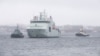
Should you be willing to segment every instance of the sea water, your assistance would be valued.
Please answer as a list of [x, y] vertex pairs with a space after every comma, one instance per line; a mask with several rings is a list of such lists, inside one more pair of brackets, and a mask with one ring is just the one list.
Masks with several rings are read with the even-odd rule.
[[6, 32], [0, 32], [0, 56], [100, 56], [100, 35], [99, 35], [100, 33], [90, 33], [90, 36], [84, 37], [79, 37], [75, 36], [75, 33], [71, 33], [71, 32], [69, 33], [65, 32], [67, 33], [62, 33], [62, 36], [58, 38], [29, 38], [27, 34], [27, 32], [23, 31], [21, 32], [23, 32], [25, 37], [23, 38], [11, 38], [10, 36], [11, 32], [14, 32], [12, 31], [6, 31], [8, 32], [4, 31]]

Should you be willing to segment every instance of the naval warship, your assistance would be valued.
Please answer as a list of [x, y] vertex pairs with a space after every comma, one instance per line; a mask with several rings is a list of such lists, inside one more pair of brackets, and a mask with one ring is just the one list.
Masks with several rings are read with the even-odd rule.
[[30, 24], [28, 28], [27, 29], [28, 36], [31, 38], [36, 38], [41, 37], [39, 38], [44, 37], [42, 38], [47, 37], [59, 37], [60, 35], [60, 30], [56, 27], [55, 23], [52, 18], [52, 16], [50, 16], [48, 17], [45, 11], [44, 12], [40, 12], [40, 15], [38, 16], [34, 16], [32, 20], [31, 19]]

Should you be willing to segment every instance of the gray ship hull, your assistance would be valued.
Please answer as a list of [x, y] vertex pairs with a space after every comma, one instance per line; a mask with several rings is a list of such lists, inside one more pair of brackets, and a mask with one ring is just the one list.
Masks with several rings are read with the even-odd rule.
[[58, 32], [54, 32], [53, 34], [53, 32], [49, 33], [49, 32], [43, 29], [27, 29], [28, 36], [31, 38], [46, 38], [47, 36], [47, 38], [51, 37], [49, 38], [54, 37], [52, 38], [56, 37], [60, 37], [59, 36]]

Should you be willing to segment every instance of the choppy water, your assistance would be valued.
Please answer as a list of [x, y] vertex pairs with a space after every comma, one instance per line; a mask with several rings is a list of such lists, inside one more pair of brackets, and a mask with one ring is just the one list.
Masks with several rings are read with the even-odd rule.
[[75, 33], [63, 33], [61, 37], [59, 38], [29, 38], [26, 33], [27, 32], [23, 32], [25, 36], [24, 38], [11, 38], [10, 36], [11, 32], [7, 31], [9, 32], [4, 32], [0, 33], [0, 56], [100, 56], [100, 38], [99, 33], [91, 33], [91, 36], [87, 37], [77, 37], [73, 34]]

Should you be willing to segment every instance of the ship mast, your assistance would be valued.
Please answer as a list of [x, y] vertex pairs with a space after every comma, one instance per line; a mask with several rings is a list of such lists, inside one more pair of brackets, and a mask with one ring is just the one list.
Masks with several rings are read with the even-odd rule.
[[46, 20], [47, 18], [47, 16], [45, 10], [43, 11], [45, 12], [40, 12], [40, 20]]
[[44, 9], [43, 16], [46, 21], [47, 17], [46, 12]]
[[42, 20], [42, 16], [43, 16], [41, 11], [40, 14], [40, 20]]
[[18, 31], [19, 28], [18, 23], [16, 28]]

